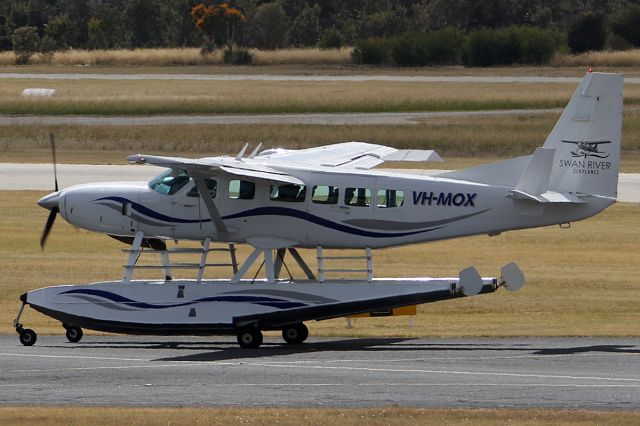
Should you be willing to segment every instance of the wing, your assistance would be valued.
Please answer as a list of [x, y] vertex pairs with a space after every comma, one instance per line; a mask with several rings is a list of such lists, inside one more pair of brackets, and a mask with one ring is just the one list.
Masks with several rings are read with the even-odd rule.
[[268, 150], [258, 155], [256, 159], [273, 161], [273, 163], [300, 164], [315, 166], [369, 169], [386, 161], [443, 161], [434, 150], [401, 150], [381, 145], [362, 142], [346, 142], [337, 144], [298, 150]]
[[127, 157], [128, 161], [140, 164], [150, 164], [162, 167], [182, 169], [192, 174], [197, 174], [211, 176], [225, 174], [230, 174], [242, 177], [249, 177], [268, 180], [277, 182], [298, 184], [303, 185], [303, 181], [286, 173], [264, 165], [252, 162], [248, 163], [225, 157], [217, 157], [198, 159], [192, 159], [177, 157], [168, 157], [137, 154]]

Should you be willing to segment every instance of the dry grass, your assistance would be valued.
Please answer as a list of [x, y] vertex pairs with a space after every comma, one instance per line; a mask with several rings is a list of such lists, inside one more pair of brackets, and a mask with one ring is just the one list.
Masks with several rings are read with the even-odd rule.
[[595, 67], [599, 68], [606, 67], [614, 67], [618, 68], [627, 67], [634, 67], [636, 68], [640, 66], [640, 49], [633, 49], [624, 51], [596, 51], [575, 55], [568, 54], [560, 55], [556, 55], [553, 59], [551, 65], [559, 67]]
[[[492, 238], [482, 236], [378, 251], [374, 252], [376, 276], [455, 276], [459, 269], [475, 264], [483, 275], [497, 274], [500, 266], [513, 260], [518, 261], [527, 276], [528, 284], [518, 293], [499, 292], [495, 294], [425, 305], [420, 308], [413, 327], [409, 329], [406, 317], [366, 319], [355, 320], [353, 328], [347, 329], [344, 319], [309, 323], [312, 336], [555, 336], [564, 335], [587, 336], [639, 336], [640, 290], [637, 279], [640, 273], [637, 255], [640, 250], [640, 229], [637, 225], [640, 212], [637, 204], [618, 204], [597, 217], [574, 224], [570, 230], [561, 230], [555, 227], [515, 232]], [[38, 248], [38, 238], [48, 213], [34, 203], [44, 192], [0, 191], [0, 234], [3, 238], [0, 254], [0, 267], [5, 277], [0, 302], [0, 333], [12, 333], [11, 324], [19, 304], [17, 296], [33, 288], [68, 283], [79, 283], [111, 279], [121, 276], [124, 257], [121, 244], [102, 235], [74, 229], [59, 219], [51, 235], [46, 253]], [[28, 309], [23, 322], [41, 333], [61, 333], [62, 329], [58, 323]], [[315, 265], [315, 251], [306, 249], [302, 252], [310, 265]], [[229, 271], [213, 270], [207, 272], [208, 277], [226, 277]], [[248, 254], [247, 247], [242, 247], [240, 259]], [[294, 267], [294, 276], [302, 277], [301, 273]]]
[[297, 49], [291, 48], [272, 51], [260, 51], [252, 49], [251, 52], [254, 56], [254, 65], [266, 65], [270, 66], [275, 65], [295, 64], [312, 65], [347, 65], [351, 64], [351, 54], [352, 48], [347, 47], [340, 49], [323, 50], [315, 48]]
[[[510, 83], [496, 84], [364, 81], [360, 82], [332, 81], [311, 82], [299, 81], [176, 81], [141, 80], [134, 81], [9, 79], [4, 81], [0, 88], [0, 114], [75, 115], [112, 115], [256, 113], [353, 112], [437, 111], [457, 111], [564, 107], [576, 85], [555, 83], [543, 84]], [[56, 89], [56, 94], [49, 98], [26, 98], [20, 95], [27, 87], [43, 87]], [[625, 89], [625, 105], [640, 105], [640, 85], [631, 85]]]
[[[200, 54], [200, 48], [166, 48], [164, 49], [103, 50], [88, 51], [84, 50], [69, 50], [55, 53], [52, 59], [42, 55], [34, 55], [30, 61], [31, 65], [75, 66], [79, 65], [86, 66], [189, 66], [220, 65], [224, 64], [221, 50], [204, 56]], [[351, 63], [351, 48], [347, 48], [331, 50], [323, 50], [315, 48], [301, 49], [292, 48], [272, 51], [261, 51], [254, 49], [249, 49], [253, 56], [255, 65], [273, 65], [292, 64], [315, 65], [346, 65]], [[0, 66], [15, 65], [15, 55], [11, 52], [1, 52], [0, 57]]]
[[[635, 72], [640, 64], [640, 50], [590, 52], [578, 55], [564, 54], [555, 55], [549, 67], [498, 67], [483, 69], [456, 67], [402, 68], [389, 68], [358, 66], [353, 65], [351, 61], [352, 48], [346, 47], [341, 49], [323, 50], [316, 48], [294, 48], [266, 51], [250, 50], [254, 57], [254, 66], [301, 65], [344, 67], [354, 68], [358, 72], [376, 72], [382, 70], [395, 73], [436, 73], [440, 74], [461, 73], [474, 75], [483, 74], [502, 74], [522, 71], [529, 75], [557, 75], [558, 71], [584, 71], [586, 67], [596, 67], [600, 70], [619, 70], [636, 67], [628, 71]], [[159, 49], [108, 50], [103, 51], [71, 50], [55, 53], [52, 59], [41, 55], [34, 55], [31, 59], [30, 66], [109, 66], [153, 66], [157, 67], [178, 66], [219, 66], [224, 65], [221, 51], [203, 57], [198, 48], [165, 48]], [[1, 52], [0, 57], [0, 66], [11, 66], [15, 64], [15, 55], [11, 52]]]
[[[322, 125], [249, 125], [115, 126], [57, 126], [21, 125], [3, 126], [0, 135], [0, 149], [3, 153], [2, 162], [50, 162], [49, 132], [55, 132], [58, 143], [58, 160], [64, 163], [120, 164], [133, 152], [176, 155], [196, 157], [236, 153], [246, 142], [255, 147], [261, 141], [264, 147], [302, 148], [353, 140], [367, 141], [402, 148], [436, 149], [445, 159], [445, 163], [414, 164], [410, 167], [441, 168], [459, 168], [530, 153], [544, 141], [557, 119], [558, 114], [524, 116], [486, 116], [440, 119], [413, 125], [326, 126]], [[640, 172], [640, 110], [629, 109], [624, 118], [622, 168], [624, 172]]]
[[622, 426], [639, 424], [640, 412], [577, 411], [536, 409], [532, 410], [483, 409], [426, 409], [393, 407], [364, 409], [258, 408], [208, 408], [204, 407], [190, 408], [136, 408], [114, 407], [77, 407], [73, 406], [53, 407], [29, 407], [0, 407], [0, 414], [4, 425], [90, 424], [95, 425], [130, 424], [138, 425], [197, 424], [227, 425], [238, 424], [272, 425], [277, 423], [283, 425], [313, 425], [339, 424], [345, 426], [366, 424], [371, 426], [382, 425], [400, 425], [405, 426], [431, 424], [446, 425], [470, 424], [479, 426], [490, 425], [520, 425], [524, 426], [543, 425], [565, 425], [569, 426], [604, 425], [608, 424]]

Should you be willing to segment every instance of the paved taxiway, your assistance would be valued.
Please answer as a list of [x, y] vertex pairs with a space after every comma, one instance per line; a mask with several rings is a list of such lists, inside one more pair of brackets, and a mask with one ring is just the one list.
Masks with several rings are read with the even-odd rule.
[[[83, 183], [129, 180], [133, 181], [148, 180], [159, 173], [159, 168], [130, 165], [80, 165], [58, 164], [58, 179], [61, 188]], [[50, 190], [53, 185], [53, 170], [51, 164], [30, 164], [0, 163], [0, 190]], [[618, 191], [619, 195], [618, 200], [624, 202], [640, 202], [640, 174], [633, 174], [621, 173], [619, 177]], [[437, 174], [443, 170], [403, 169], [398, 171], [419, 174]]]
[[603, 338], [409, 339], [323, 339], [311, 337], [308, 343], [295, 347], [282, 344], [279, 338], [267, 336], [265, 345], [257, 350], [238, 349], [234, 337], [179, 338], [88, 336], [77, 344], [67, 343], [63, 336], [40, 336], [34, 347], [22, 347], [15, 335], [0, 336], [0, 404], [87, 404], [139, 406], [149, 405], [238, 406], [254, 405], [323, 407], [327, 406], [360, 407], [398, 404], [419, 407], [487, 407], [597, 409], [640, 409], [640, 343], [637, 339]]

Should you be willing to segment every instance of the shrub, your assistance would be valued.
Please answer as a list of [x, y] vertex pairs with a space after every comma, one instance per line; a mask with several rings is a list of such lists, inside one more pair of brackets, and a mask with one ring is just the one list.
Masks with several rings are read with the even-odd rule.
[[236, 48], [235, 50], [225, 49], [223, 59], [225, 63], [235, 65], [246, 65], [252, 63], [253, 57], [249, 50]]
[[383, 38], [369, 38], [357, 41], [352, 53], [352, 58], [355, 63], [362, 64], [378, 65], [390, 62], [390, 44], [388, 40]]
[[400, 66], [416, 66], [456, 64], [460, 63], [463, 43], [464, 38], [463, 34], [453, 29], [444, 29], [429, 33], [410, 33], [394, 38], [391, 42], [391, 55], [395, 63]]
[[541, 64], [548, 63], [553, 55], [562, 46], [561, 37], [557, 31], [532, 27], [509, 27], [496, 30], [482, 29], [468, 34], [465, 50], [465, 61], [466, 65], [485, 67], [489, 66], [518, 64]]

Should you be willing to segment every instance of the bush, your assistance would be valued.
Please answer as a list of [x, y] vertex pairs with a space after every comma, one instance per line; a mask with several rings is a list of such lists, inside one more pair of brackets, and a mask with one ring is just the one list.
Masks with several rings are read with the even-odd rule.
[[369, 38], [357, 41], [352, 53], [352, 58], [355, 63], [362, 64], [378, 65], [390, 62], [390, 45], [389, 40], [382, 38]]
[[391, 55], [395, 63], [400, 66], [450, 65], [460, 63], [463, 43], [464, 38], [463, 34], [453, 29], [445, 29], [429, 33], [409, 33], [392, 39], [391, 44]]
[[249, 50], [245, 49], [234, 49], [236, 50], [225, 49], [223, 58], [225, 63], [235, 65], [246, 65], [252, 63], [253, 57]]
[[519, 64], [543, 64], [548, 63], [553, 55], [562, 45], [559, 33], [552, 30], [533, 27], [510, 27], [497, 30], [482, 29], [469, 34], [465, 48], [465, 61], [466, 65], [485, 67], [489, 66]]
[[32, 55], [38, 51], [40, 46], [40, 39], [37, 32], [37, 28], [27, 26], [25, 27], [20, 27], [15, 30], [12, 38], [13, 50], [16, 57], [16, 64], [27, 64]]

